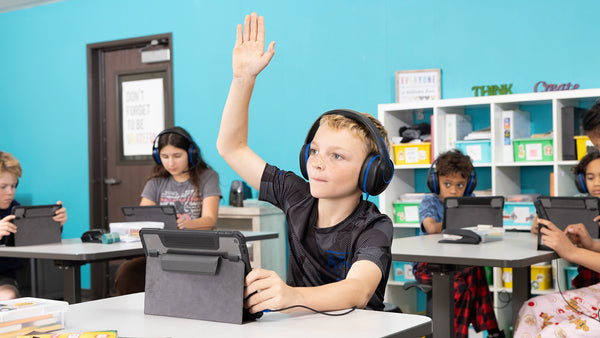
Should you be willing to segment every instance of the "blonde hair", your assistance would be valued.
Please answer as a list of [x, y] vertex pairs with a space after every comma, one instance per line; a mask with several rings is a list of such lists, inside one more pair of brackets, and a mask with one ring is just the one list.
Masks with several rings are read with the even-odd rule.
[[22, 174], [22, 170], [19, 162], [14, 156], [9, 153], [0, 151], [0, 174], [6, 173], [6, 172], [10, 173], [14, 175], [18, 178], [20, 178]]
[[[360, 138], [364, 143], [367, 154], [376, 153], [378, 152], [378, 147], [376, 141], [374, 140], [365, 126], [347, 117], [335, 114], [321, 116], [320, 125], [326, 125], [335, 130], [347, 129], [348, 130]], [[360, 113], [369, 119], [378, 129], [384, 139], [389, 156], [390, 146], [388, 138], [388, 134], [385, 128], [378, 119], [367, 113]]]

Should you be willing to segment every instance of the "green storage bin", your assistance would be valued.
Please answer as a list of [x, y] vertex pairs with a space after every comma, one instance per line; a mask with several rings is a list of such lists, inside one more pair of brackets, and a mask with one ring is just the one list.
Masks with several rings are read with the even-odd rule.
[[395, 211], [395, 223], [419, 223], [419, 206], [420, 202], [395, 201], [393, 203]]
[[553, 141], [552, 138], [530, 138], [526, 139], [513, 139], [514, 155], [514, 162], [530, 162], [553, 161], [554, 155]]

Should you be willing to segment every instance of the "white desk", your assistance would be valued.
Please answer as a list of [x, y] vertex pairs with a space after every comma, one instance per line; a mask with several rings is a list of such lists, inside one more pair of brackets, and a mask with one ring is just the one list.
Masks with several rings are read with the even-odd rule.
[[399, 238], [393, 240], [391, 251], [393, 260], [423, 262], [427, 262], [429, 268], [433, 273], [433, 325], [434, 337], [449, 337], [454, 335], [454, 288], [453, 284], [454, 272], [462, 266], [482, 266], [511, 267], [513, 271], [512, 314], [514, 324], [519, 310], [522, 304], [531, 297], [530, 288], [530, 265], [558, 258], [557, 254], [553, 251], [537, 251], [537, 237], [529, 233], [506, 232], [503, 240], [475, 245], [469, 244], [437, 243], [443, 236], [439, 234]]
[[356, 337], [393, 337], [416, 338], [432, 333], [432, 323], [430, 318], [424, 316], [364, 310], [356, 310], [347, 315], [336, 317], [304, 312], [296, 312], [291, 314], [273, 313], [266, 313], [259, 320], [241, 325], [161, 316], [145, 315], [143, 311], [144, 303], [144, 293], [123, 296], [70, 305], [66, 317], [66, 328], [57, 332], [75, 332], [101, 330], [117, 330], [119, 336], [130, 337], [254, 337], [262, 338], [275, 337], [326, 337], [330, 338], [337, 337], [349, 338]]
[[[63, 269], [64, 284], [64, 299], [70, 303], [76, 303], [81, 302], [81, 265], [89, 263], [140, 256], [144, 254], [141, 242], [124, 243], [120, 242], [111, 244], [91, 243], [83, 243], [78, 239], [63, 239], [61, 243], [14, 247], [0, 246], [0, 257], [30, 258], [39, 259], [47, 259], [54, 260], [55, 264], [59, 266]], [[248, 241], [252, 241], [277, 238], [279, 234], [271, 232], [242, 232]], [[32, 275], [32, 279], [36, 278]]]

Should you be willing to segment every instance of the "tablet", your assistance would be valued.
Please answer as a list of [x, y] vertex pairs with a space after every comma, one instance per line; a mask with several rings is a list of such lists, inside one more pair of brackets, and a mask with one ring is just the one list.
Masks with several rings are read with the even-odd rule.
[[[144, 250], [146, 256], [150, 256], [155, 257], [169, 254], [190, 256], [192, 260], [201, 256], [210, 256], [215, 262], [219, 256], [221, 259], [240, 260], [244, 263], [245, 274], [249, 273], [251, 269], [250, 261], [245, 239], [242, 233], [238, 231], [209, 231], [187, 230], [166, 230], [151, 228], [142, 228], [140, 231], [140, 236]], [[212, 274], [217, 271], [210, 269], [204, 272]], [[200, 264], [195, 267], [199, 268]], [[195, 272], [203, 272], [199, 270]]]
[[17, 232], [9, 236], [6, 243], [7, 246], [19, 246], [58, 243], [61, 243], [61, 236], [62, 228], [59, 222], [53, 220], [56, 210], [62, 208], [62, 205], [56, 204], [51, 205], [19, 206], [14, 206], [11, 213], [17, 217], [12, 222], [17, 228]]
[[170, 205], [157, 205], [155, 206], [123, 206], [121, 207], [123, 214], [128, 222], [137, 222], [144, 221], [163, 222], [164, 224], [164, 229], [169, 230], [177, 230], [177, 214], [174, 206]]
[[[243, 295], [244, 277], [251, 271], [251, 267], [245, 238], [241, 232], [233, 231], [164, 230], [148, 228], [142, 228], [139, 233], [147, 260], [146, 269], [146, 284], [145, 313], [189, 318], [239, 323], [261, 317], [262, 313], [251, 314], [243, 308]], [[235, 318], [236, 312], [239, 317]]]
[[[543, 218], [543, 213], [546, 212], [546, 217], [560, 229], [564, 231], [569, 224], [583, 223], [592, 238], [598, 238], [600, 233], [599, 224], [593, 220], [600, 212], [600, 200], [595, 197], [576, 197], [540, 196], [535, 203], [538, 210], [538, 217]], [[541, 232], [538, 231], [538, 250], [553, 250], [544, 245], [541, 239]]]
[[503, 216], [504, 196], [492, 196], [474, 197], [447, 197], [444, 202], [444, 215], [442, 225], [442, 229], [459, 229], [467, 227], [472, 227], [480, 225], [491, 225], [494, 227], [503, 227]]

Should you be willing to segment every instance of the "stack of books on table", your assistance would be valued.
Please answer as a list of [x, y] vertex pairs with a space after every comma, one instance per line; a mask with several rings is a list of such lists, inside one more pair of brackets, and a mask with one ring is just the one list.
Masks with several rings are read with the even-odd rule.
[[26, 297], [0, 302], [0, 338], [21, 336], [29, 334], [33, 332], [47, 332], [60, 329], [64, 327], [64, 315], [68, 308], [68, 302], [29, 297]]

